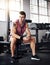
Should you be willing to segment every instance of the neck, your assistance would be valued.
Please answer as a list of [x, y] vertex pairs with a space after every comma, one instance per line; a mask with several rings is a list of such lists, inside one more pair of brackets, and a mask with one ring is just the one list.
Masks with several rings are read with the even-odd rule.
[[22, 27], [23, 23], [22, 20], [21, 22], [20, 20], [19, 22]]
[[20, 21], [19, 22], [22, 26], [22, 21]]

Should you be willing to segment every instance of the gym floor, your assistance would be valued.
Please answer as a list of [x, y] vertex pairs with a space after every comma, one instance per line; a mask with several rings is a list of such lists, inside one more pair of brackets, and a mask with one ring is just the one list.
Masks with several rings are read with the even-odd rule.
[[29, 58], [31, 58], [31, 53], [28, 53], [23, 56], [25, 57], [20, 58], [18, 63], [16, 62], [12, 64], [10, 62], [10, 54], [8, 53], [1, 53], [0, 56], [0, 65], [50, 65], [50, 53], [37, 53], [37, 54], [40, 58], [42, 60], [38, 61], [33, 60], [33, 61]]

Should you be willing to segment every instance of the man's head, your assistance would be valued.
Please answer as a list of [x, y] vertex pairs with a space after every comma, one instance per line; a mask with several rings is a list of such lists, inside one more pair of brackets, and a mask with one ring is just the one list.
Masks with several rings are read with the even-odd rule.
[[24, 21], [26, 17], [26, 13], [24, 11], [20, 11], [19, 14], [19, 21], [23, 22]]

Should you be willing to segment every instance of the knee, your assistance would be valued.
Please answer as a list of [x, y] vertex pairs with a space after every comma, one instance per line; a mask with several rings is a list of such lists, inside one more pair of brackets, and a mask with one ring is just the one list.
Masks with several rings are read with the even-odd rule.
[[36, 39], [32, 37], [31, 40], [34, 44], [36, 41], [34, 40]]
[[13, 37], [12, 36], [11, 41], [12, 43], [16, 42], [17, 39]]
[[11, 38], [11, 40], [10, 47], [14, 46], [16, 42], [16, 38]]

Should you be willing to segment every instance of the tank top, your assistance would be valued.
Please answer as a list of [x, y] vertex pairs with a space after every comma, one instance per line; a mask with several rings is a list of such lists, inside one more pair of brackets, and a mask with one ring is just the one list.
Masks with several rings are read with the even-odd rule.
[[21, 36], [22, 36], [26, 29], [26, 23], [27, 22], [23, 21], [23, 25], [21, 26], [19, 22], [19, 20], [16, 21], [17, 26], [16, 33], [17, 34]]

